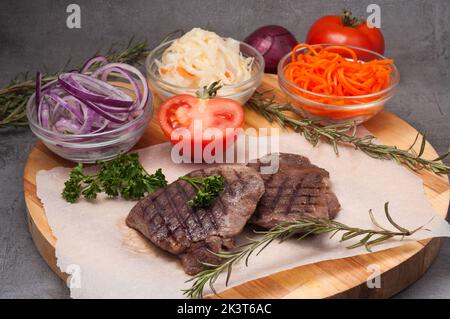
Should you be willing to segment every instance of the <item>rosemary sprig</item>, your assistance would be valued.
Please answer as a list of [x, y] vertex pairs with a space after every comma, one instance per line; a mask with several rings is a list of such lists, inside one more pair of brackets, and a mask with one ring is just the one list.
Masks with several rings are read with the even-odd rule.
[[360, 150], [372, 158], [397, 161], [396, 162], [408, 166], [411, 170], [416, 171], [424, 169], [432, 172], [438, 175], [450, 174], [450, 166], [446, 165], [442, 162], [450, 153], [450, 146], [448, 152], [436, 158], [431, 160], [423, 158], [426, 142], [426, 138], [423, 134], [418, 154], [413, 148], [419, 140], [420, 134], [417, 135], [412, 145], [407, 149], [403, 150], [393, 146], [374, 143], [375, 137], [371, 135], [360, 137], [356, 137], [356, 125], [350, 122], [325, 126], [321, 125], [322, 120], [301, 118], [299, 112], [288, 103], [277, 103], [274, 96], [268, 97], [263, 93], [256, 92], [247, 103], [246, 106], [265, 117], [270, 123], [275, 122], [284, 128], [291, 128], [296, 132], [301, 134], [311, 143], [315, 146], [322, 140], [326, 141], [332, 145], [336, 154], [338, 154], [338, 144], [344, 144], [351, 145]]
[[388, 221], [396, 230], [392, 231], [380, 226], [370, 209], [369, 215], [373, 224], [380, 229], [363, 229], [349, 226], [333, 220], [304, 217], [292, 222], [288, 222], [276, 225], [272, 229], [265, 231], [256, 231], [254, 232], [263, 236], [259, 238], [251, 238], [248, 243], [242, 245], [232, 251], [213, 253], [222, 259], [222, 263], [217, 265], [211, 264], [205, 264], [207, 269], [199, 273], [187, 282], [193, 282], [191, 288], [184, 290], [184, 294], [190, 298], [202, 298], [204, 288], [207, 283], [215, 294], [214, 285], [220, 274], [225, 271], [227, 272], [226, 281], [227, 286], [231, 275], [233, 266], [241, 260], [245, 260], [245, 265], [248, 266], [249, 259], [253, 254], [257, 255], [274, 241], [282, 242], [293, 237], [299, 235], [296, 240], [301, 240], [310, 235], [331, 234], [330, 239], [339, 232], [344, 232], [341, 236], [340, 242], [344, 242], [361, 237], [357, 243], [347, 246], [348, 250], [363, 246], [370, 252], [372, 247], [388, 240], [394, 237], [399, 237], [403, 238], [412, 235], [418, 231], [424, 229], [424, 225], [411, 231], [398, 225], [389, 214], [388, 201], [385, 205], [385, 214]]

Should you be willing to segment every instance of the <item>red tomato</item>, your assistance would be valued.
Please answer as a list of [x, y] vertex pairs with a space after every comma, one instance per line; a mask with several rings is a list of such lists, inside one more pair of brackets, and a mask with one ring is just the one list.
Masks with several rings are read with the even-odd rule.
[[359, 47], [377, 52], [377, 53], [384, 54], [384, 48], [385, 44], [383, 35], [379, 29], [374, 27], [370, 29], [366, 21], [358, 21], [351, 17], [351, 13], [347, 12], [342, 16], [324, 16], [317, 20], [311, 27], [308, 32], [306, 40], [307, 44], [326, 44], [349, 45]]
[[[174, 145], [185, 138], [192, 148], [196, 145], [201, 145], [202, 151], [211, 141], [222, 143], [224, 151], [228, 145], [226, 141], [233, 142], [238, 128], [242, 127], [244, 116], [243, 107], [237, 102], [231, 99], [223, 98], [216, 98], [204, 99], [189, 95], [181, 94], [170, 98], [160, 105], [157, 116], [158, 121], [162, 130]], [[204, 134], [209, 129], [216, 129], [216, 132], [221, 133], [221, 137], [205, 137]], [[190, 133], [190, 136], [186, 137], [182, 133]], [[198, 129], [201, 124], [201, 131]], [[191, 150], [192, 156], [194, 151]]]

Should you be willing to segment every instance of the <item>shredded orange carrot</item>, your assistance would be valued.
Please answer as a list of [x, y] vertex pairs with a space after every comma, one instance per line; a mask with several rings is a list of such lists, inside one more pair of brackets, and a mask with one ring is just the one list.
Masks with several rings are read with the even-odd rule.
[[191, 72], [189, 72], [184, 68], [180, 66], [179, 65], [176, 69], [179, 74], [184, 77], [195, 77], [195, 75], [190, 73]]
[[171, 72], [173, 71], [173, 67], [172, 66], [168, 68], [169, 69], [163, 67], [163, 68], [160, 69], [160, 70], [162, 74], [166, 74]]
[[[299, 87], [309, 92], [322, 94], [330, 97], [320, 97], [296, 89], [294, 93], [315, 101], [323, 103], [337, 105], [367, 103], [381, 97], [372, 97], [356, 98], [350, 102], [339, 97], [352, 96], [356, 97], [370, 94], [382, 91], [390, 85], [393, 60], [373, 60], [366, 62], [359, 60], [357, 52], [350, 48], [343, 46], [311, 46], [303, 43], [295, 46], [292, 52], [291, 61], [285, 69], [284, 74], [289, 81]], [[305, 47], [309, 50], [303, 54], [296, 52], [300, 49]]]

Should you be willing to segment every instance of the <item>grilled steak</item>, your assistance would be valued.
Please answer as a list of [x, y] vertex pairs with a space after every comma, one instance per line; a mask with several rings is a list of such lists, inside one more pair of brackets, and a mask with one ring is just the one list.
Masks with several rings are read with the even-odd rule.
[[309, 159], [300, 155], [280, 153], [281, 154], [269, 154], [259, 160], [255, 163], [249, 163], [248, 166], [254, 168], [259, 172], [264, 163], [268, 163], [271, 156], [279, 156], [279, 167], [278, 171], [267, 174], [261, 174], [265, 185], [265, 192], [258, 204], [256, 211], [251, 220], [251, 222], [261, 227], [268, 229], [280, 223], [287, 221], [293, 221], [302, 216], [307, 216], [331, 219], [335, 218], [340, 209], [340, 205], [336, 196], [330, 189], [329, 172], [310, 163]]
[[218, 252], [225, 248], [232, 248], [234, 244], [233, 237], [239, 234], [253, 213], [260, 198], [264, 192], [264, 184], [262, 178], [254, 169], [239, 165], [220, 165], [194, 171], [187, 176], [196, 177], [215, 175], [222, 175], [225, 180], [225, 188], [219, 195], [212, 206], [207, 209], [194, 209], [185, 202], [195, 196], [196, 191], [192, 185], [183, 180], [178, 180], [139, 201], [131, 211], [126, 220], [128, 226], [137, 230], [159, 247], [173, 254], [178, 255], [187, 274], [192, 275], [196, 274], [203, 269], [202, 263], [217, 263], [221, 260], [209, 251]]

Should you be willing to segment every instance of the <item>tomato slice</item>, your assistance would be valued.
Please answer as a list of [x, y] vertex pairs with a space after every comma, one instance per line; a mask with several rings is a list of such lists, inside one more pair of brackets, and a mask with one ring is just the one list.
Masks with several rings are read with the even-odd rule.
[[[203, 147], [212, 140], [204, 137], [203, 133], [210, 128], [222, 131], [222, 142], [226, 144], [226, 139], [232, 136], [238, 128], [242, 127], [244, 116], [243, 107], [237, 102], [231, 99], [223, 98], [217, 98], [203, 99], [189, 95], [181, 94], [170, 98], [160, 105], [157, 116], [161, 128], [165, 135], [175, 144], [181, 140], [178, 134], [174, 134], [180, 129], [187, 129], [191, 134], [191, 143], [201, 143]], [[201, 124], [201, 131], [197, 130]], [[202, 136], [197, 136], [201, 133]]]

